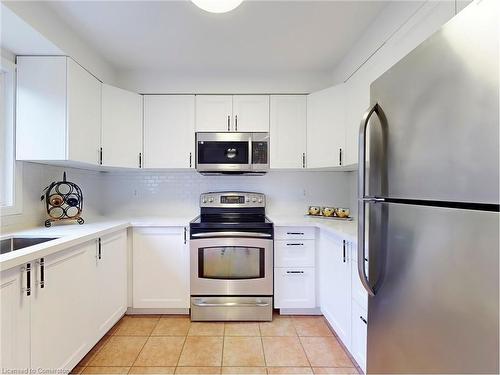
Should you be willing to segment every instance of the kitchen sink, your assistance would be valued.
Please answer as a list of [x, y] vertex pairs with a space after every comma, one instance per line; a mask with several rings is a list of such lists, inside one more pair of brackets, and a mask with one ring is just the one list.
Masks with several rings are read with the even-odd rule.
[[60, 237], [11, 237], [0, 240], [0, 254], [3, 254], [22, 249], [31, 246], [46, 242], [56, 239]]

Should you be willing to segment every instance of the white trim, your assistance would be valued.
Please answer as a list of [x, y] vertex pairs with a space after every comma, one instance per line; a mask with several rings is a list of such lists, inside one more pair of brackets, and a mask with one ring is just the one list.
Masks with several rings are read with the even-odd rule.
[[8, 138], [10, 146], [10, 157], [9, 163], [13, 163], [12, 164], [11, 204], [7, 206], [0, 206], [0, 216], [14, 215], [22, 213], [23, 204], [23, 182], [22, 163], [15, 160], [15, 123], [16, 83], [16, 65], [12, 62], [4, 58], [2, 58], [0, 62], [0, 69], [9, 73], [10, 78], [8, 84], [13, 88], [12, 95], [9, 95], [7, 103], [8, 108], [8, 121], [12, 123], [12, 128], [7, 128], [6, 137]]

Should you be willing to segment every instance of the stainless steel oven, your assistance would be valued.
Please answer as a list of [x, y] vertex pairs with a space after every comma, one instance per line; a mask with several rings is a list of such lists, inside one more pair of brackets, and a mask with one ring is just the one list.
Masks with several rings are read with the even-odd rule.
[[264, 216], [265, 198], [263, 194], [243, 192], [204, 193], [200, 198], [201, 215], [190, 223], [190, 260], [191, 316], [192, 320], [250, 320], [263, 321], [272, 319], [273, 273], [273, 224]]
[[[207, 238], [190, 240], [191, 290], [191, 295], [224, 295], [228, 294], [239, 295], [273, 295], [273, 241], [270, 234], [262, 233], [231, 232], [221, 232], [217, 233], [202, 233], [197, 235], [211, 236]], [[270, 238], [260, 238], [265, 235]]]
[[269, 133], [220, 132], [196, 132], [196, 170], [203, 174], [265, 174], [269, 169]]

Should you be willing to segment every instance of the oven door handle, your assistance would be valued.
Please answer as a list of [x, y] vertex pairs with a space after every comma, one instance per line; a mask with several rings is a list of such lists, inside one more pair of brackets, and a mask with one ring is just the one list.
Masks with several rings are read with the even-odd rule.
[[216, 232], [196, 233], [191, 235], [192, 238], [204, 238], [227, 237], [238, 237], [259, 238], [271, 238], [272, 236], [271, 234], [267, 233], [242, 232], [236, 231], [227, 231], [225, 232]]
[[265, 307], [269, 306], [269, 303], [258, 302], [256, 303], [238, 303], [236, 302], [218, 303], [194, 302], [193, 301], [193, 305], [200, 307], [241, 307], [239, 306], [248, 307]]

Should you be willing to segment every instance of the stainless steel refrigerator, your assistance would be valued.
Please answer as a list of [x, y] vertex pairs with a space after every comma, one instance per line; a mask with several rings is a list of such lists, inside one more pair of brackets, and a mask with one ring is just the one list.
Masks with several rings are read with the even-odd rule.
[[[499, 80], [499, 9], [497, 0], [485, 0], [473, 3], [374, 82], [371, 86], [371, 107], [364, 116], [360, 130], [359, 173], [359, 208], [358, 269], [361, 280], [370, 295], [368, 306], [367, 373], [499, 373]], [[363, 265], [365, 257], [369, 258], [368, 276]]]

